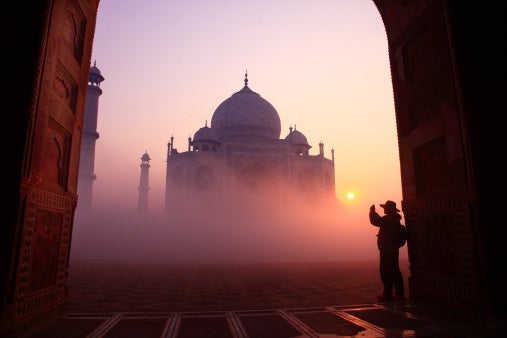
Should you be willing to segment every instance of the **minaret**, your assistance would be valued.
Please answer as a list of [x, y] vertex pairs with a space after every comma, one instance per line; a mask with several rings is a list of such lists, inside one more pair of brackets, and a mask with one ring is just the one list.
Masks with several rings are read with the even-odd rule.
[[140, 166], [141, 168], [140, 179], [140, 183], [138, 188], [139, 192], [138, 197], [138, 211], [143, 212], [148, 212], [148, 202], [149, 180], [149, 169], [150, 167], [149, 162], [151, 159], [146, 151], [141, 158], [142, 161]]
[[94, 172], [95, 144], [99, 136], [97, 130], [98, 104], [99, 98], [102, 93], [100, 85], [104, 78], [101, 74], [100, 70], [96, 67], [96, 60], [91, 68], [90, 68], [85, 107], [82, 138], [81, 145], [79, 170], [78, 187], [78, 209], [87, 211], [91, 209], [92, 205], [93, 185], [96, 176]]

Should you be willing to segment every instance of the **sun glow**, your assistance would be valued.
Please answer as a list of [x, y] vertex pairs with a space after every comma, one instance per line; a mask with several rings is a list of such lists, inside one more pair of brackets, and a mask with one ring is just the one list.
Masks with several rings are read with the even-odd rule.
[[349, 192], [348, 194], [347, 192], [347, 199], [351, 200], [355, 198], [355, 194], [353, 192]]

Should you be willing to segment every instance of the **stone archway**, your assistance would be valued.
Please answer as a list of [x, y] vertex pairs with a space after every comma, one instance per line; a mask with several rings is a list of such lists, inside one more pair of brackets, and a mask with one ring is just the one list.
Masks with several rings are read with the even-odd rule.
[[[410, 294], [414, 299], [464, 301], [486, 306], [501, 311], [506, 297], [502, 287], [506, 284], [506, 276], [498, 269], [505, 263], [504, 236], [506, 228], [499, 216], [506, 199], [499, 181], [506, 171], [504, 162], [490, 150], [501, 151], [503, 127], [495, 118], [503, 113], [507, 77], [502, 51], [506, 25], [504, 18], [506, 11], [504, 2], [455, 2], [443, 0], [374, 0], [384, 23], [388, 40], [399, 143], [404, 214], [409, 232]], [[9, 64], [4, 69], [4, 78], [9, 81], [4, 89], [5, 132], [4, 175], [7, 179], [3, 188], [3, 225], [0, 229], [0, 273], [1, 331], [51, 311], [64, 301], [72, 225], [77, 199], [77, 176], [84, 105], [98, 0], [45, 0], [26, 6], [13, 1], [2, 23]], [[56, 256], [50, 254], [45, 261], [35, 255], [36, 242], [44, 246], [43, 228], [51, 228], [58, 241]], [[442, 253], [458, 251], [446, 264], [458, 264], [451, 276], [430, 254], [436, 245]], [[438, 185], [420, 183], [430, 174], [438, 182], [447, 181], [444, 189], [435, 189]], [[34, 264], [52, 266], [51, 276], [41, 276]], [[454, 244], [431, 241], [435, 231], [440, 238], [451, 237]], [[431, 164], [431, 158], [439, 158], [437, 171]]]

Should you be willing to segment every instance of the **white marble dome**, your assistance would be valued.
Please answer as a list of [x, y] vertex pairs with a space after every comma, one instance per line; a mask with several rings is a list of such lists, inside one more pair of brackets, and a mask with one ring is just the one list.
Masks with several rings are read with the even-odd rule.
[[280, 118], [276, 110], [270, 103], [248, 87], [248, 81], [245, 77], [245, 86], [240, 90], [224, 101], [218, 106], [213, 115], [211, 122], [211, 128], [216, 131], [217, 136], [220, 140], [233, 139], [247, 139], [251, 138], [272, 139], [280, 139], [281, 125]]
[[286, 136], [285, 140], [289, 143], [295, 145], [308, 145], [308, 142], [306, 136], [299, 131], [291, 128], [291, 129], [290, 133]]
[[198, 141], [216, 141], [217, 137], [215, 131], [209, 127], [205, 126], [201, 128], [194, 134], [194, 136], [193, 140], [197, 142]]

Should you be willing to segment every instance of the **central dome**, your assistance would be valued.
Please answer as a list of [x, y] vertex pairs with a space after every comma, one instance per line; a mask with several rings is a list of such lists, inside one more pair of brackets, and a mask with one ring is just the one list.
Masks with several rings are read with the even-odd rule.
[[211, 122], [211, 128], [215, 130], [218, 138], [222, 140], [225, 139], [255, 138], [274, 139], [279, 139], [281, 131], [281, 125], [280, 118], [276, 110], [270, 103], [248, 87], [248, 81], [245, 77], [245, 86], [240, 90], [224, 101], [218, 106], [213, 115]]

